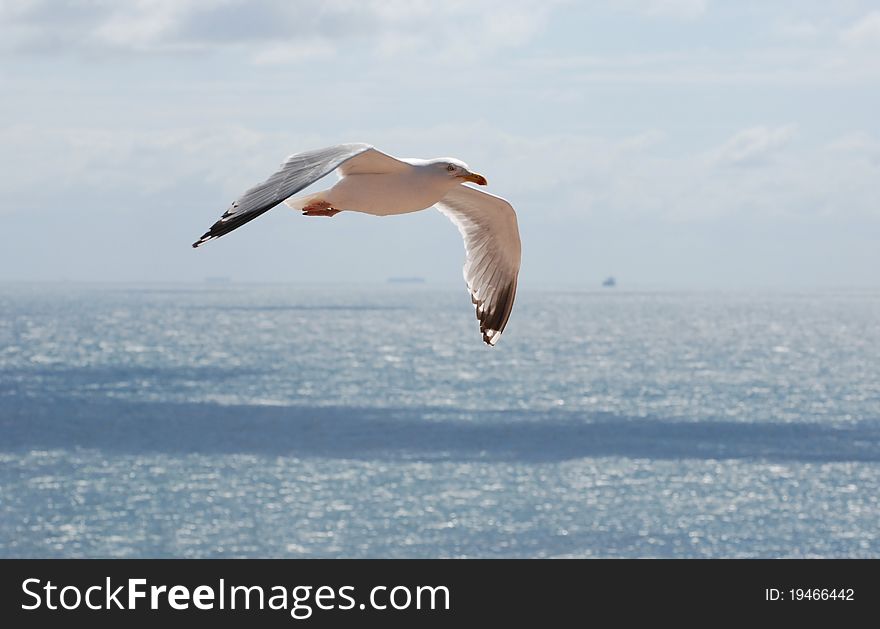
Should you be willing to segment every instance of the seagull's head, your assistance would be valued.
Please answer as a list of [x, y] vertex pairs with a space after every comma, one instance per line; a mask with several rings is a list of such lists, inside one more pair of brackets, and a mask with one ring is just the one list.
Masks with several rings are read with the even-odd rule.
[[463, 162], [453, 158], [444, 158], [436, 161], [436, 167], [444, 172], [446, 176], [455, 179], [457, 183], [470, 182], [480, 185], [487, 185], [487, 181], [485, 177], [478, 173], [471, 171], [467, 165]]

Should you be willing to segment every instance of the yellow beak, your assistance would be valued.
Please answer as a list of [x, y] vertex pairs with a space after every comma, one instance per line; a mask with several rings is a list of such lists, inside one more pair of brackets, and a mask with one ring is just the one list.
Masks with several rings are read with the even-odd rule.
[[488, 183], [486, 179], [483, 175], [476, 173], [467, 173], [469, 174], [463, 175], [463, 179], [466, 181], [472, 182], [478, 185], [484, 186]]

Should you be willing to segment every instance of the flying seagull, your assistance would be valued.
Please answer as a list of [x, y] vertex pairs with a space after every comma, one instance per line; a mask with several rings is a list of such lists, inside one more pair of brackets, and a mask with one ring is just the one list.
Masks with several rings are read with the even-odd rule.
[[[457, 226], [464, 240], [466, 255], [464, 274], [485, 344], [495, 346], [506, 325], [514, 302], [521, 257], [521, 246], [516, 216], [512, 207], [505, 199], [462, 184], [469, 182], [483, 186], [487, 184], [485, 177], [470, 170], [464, 162], [452, 158], [426, 159], [399, 159], [382, 152], [367, 144], [351, 143], [291, 155], [270, 178], [246, 191], [192, 246], [196, 247], [227, 234], [264, 213], [282, 202], [306, 216], [333, 216], [342, 211], [352, 211], [381, 216], [409, 213], [435, 206]], [[293, 196], [335, 170], [340, 178], [331, 188], [312, 194]]]

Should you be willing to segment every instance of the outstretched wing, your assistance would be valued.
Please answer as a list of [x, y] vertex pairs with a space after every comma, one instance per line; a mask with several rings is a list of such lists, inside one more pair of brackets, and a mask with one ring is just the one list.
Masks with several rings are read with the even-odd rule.
[[505, 199], [462, 185], [449, 191], [437, 205], [438, 209], [452, 220], [463, 236], [466, 252], [466, 262], [464, 266], [464, 276], [474, 304], [484, 342], [495, 346], [508, 321], [514, 301], [521, 258], [521, 245], [515, 211]]
[[407, 171], [413, 169], [412, 165], [380, 151], [374, 148], [370, 148], [351, 159], [347, 160], [338, 167], [338, 173], [341, 177], [360, 174], [383, 174]]
[[357, 143], [339, 145], [322, 149], [295, 154], [287, 158], [278, 171], [263, 182], [249, 189], [225, 211], [219, 220], [191, 246], [196, 247], [232, 231], [257, 217], [339, 167], [342, 174], [352, 174], [356, 172], [386, 172], [396, 168], [408, 168], [405, 163], [378, 151], [367, 144]]

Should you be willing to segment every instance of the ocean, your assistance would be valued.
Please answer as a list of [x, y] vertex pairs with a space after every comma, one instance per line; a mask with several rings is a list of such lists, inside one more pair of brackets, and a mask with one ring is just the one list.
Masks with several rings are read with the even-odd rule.
[[73, 284], [0, 285], [0, 557], [880, 557], [880, 291], [746, 292], [521, 289], [508, 329], [495, 349], [482, 345], [469, 298], [463, 288], [403, 284], [319, 287], [307, 285], [127, 285]]

